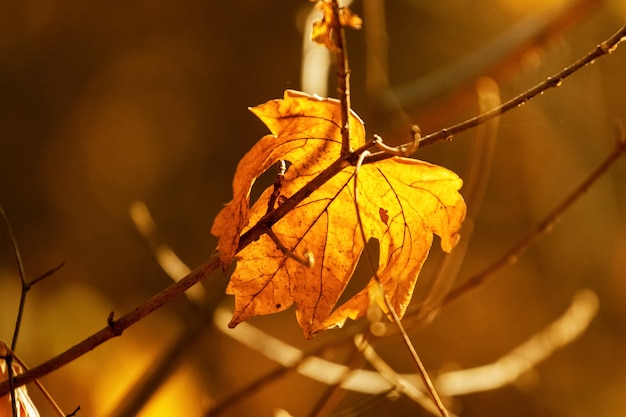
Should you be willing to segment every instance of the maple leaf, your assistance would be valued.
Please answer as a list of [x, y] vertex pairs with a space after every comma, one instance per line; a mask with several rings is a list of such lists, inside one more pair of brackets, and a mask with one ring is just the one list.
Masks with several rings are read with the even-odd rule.
[[[357, 184], [360, 216], [366, 241], [378, 239], [380, 250], [377, 277], [385, 294], [400, 317], [406, 312], [418, 274], [431, 246], [434, 233], [441, 237], [441, 248], [448, 253], [455, 246], [466, 209], [463, 199], [458, 191], [463, 183], [456, 174], [444, 168], [418, 160], [401, 157], [393, 157], [362, 165], [357, 176], [355, 166], [347, 166], [318, 188], [272, 225], [270, 234], [265, 233], [238, 253], [236, 266], [226, 291], [235, 296], [235, 308], [230, 327], [253, 316], [283, 311], [295, 303], [297, 319], [306, 337], [324, 329], [342, 326], [347, 319], [356, 319], [364, 314], [374, 301], [387, 310], [376, 279], [372, 278], [367, 286], [339, 307], [335, 306], [352, 275], [366, 243], [362, 237], [355, 205], [354, 180]], [[281, 183], [279, 201], [285, 201], [338, 159], [341, 151], [341, 113], [339, 101], [287, 90], [283, 99], [272, 100], [251, 109], [273, 133], [262, 138], [239, 162], [233, 182], [234, 197], [217, 216], [211, 231], [217, 237], [222, 264], [226, 268], [236, 254], [240, 235], [248, 230], [267, 214], [274, 187], [267, 188], [249, 210], [249, 192], [256, 178], [281, 159], [291, 162]], [[355, 112], [350, 112], [350, 148], [357, 149], [365, 144], [365, 129]], [[313, 260], [308, 265], [296, 258]]]

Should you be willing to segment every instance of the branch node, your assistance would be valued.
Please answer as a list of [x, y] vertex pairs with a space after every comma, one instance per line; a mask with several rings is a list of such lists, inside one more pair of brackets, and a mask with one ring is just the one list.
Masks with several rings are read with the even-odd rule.
[[107, 319], [107, 325], [108, 327], [112, 332], [115, 336], [119, 336], [123, 333], [123, 329], [119, 329], [117, 325], [117, 321], [114, 318], [114, 311], [111, 311], [108, 316]]

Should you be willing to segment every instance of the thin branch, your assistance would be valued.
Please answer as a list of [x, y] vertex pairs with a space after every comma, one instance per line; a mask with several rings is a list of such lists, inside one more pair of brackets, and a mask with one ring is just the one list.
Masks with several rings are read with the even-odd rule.
[[[377, 283], [379, 291], [386, 306], [387, 314], [390, 314], [394, 322], [398, 328], [407, 347], [419, 371], [420, 376], [429, 393], [432, 400], [442, 417], [449, 417], [448, 411], [441, 400], [432, 382], [403, 325], [391, 301], [385, 292], [377, 270], [377, 266], [374, 261], [371, 252], [366, 245], [365, 250], [369, 266], [373, 273]], [[359, 170], [364, 159], [369, 155], [369, 151], [365, 150], [362, 154], [357, 162], [355, 169], [353, 186], [354, 202], [359, 228], [363, 242], [367, 242], [367, 237], [365, 233], [360, 210], [358, 198], [358, 176]]]
[[[395, 388], [414, 399], [427, 397], [417, 389], [418, 374], [398, 374], [381, 360], [376, 360], [361, 337], [355, 337], [356, 346], [361, 346], [365, 357], [375, 367], [376, 371], [354, 369], [346, 379], [341, 378], [349, 367], [323, 359], [319, 349], [306, 353], [245, 322], [232, 329], [228, 328], [231, 312], [224, 308], [218, 308], [214, 317], [217, 329], [227, 336], [282, 366], [262, 379], [253, 382], [245, 388], [222, 401], [204, 416], [214, 417], [247, 395], [258, 390], [265, 383], [283, 375], [295, 368], [301, 375], [331, 386], [341, 379], [342, 388], [356, 392], [374, 395], [388, 393]], [[569, 308], [557, 319], [506, 355], [494, 362], [477, 368], [470, 368], [471, 373], [476, 369], [501, 369], [501, 363], [509, 363], [515, 355], [521, 354], [526, 360], [524, 367], [515, 367], [515, 374], [520, 375], [538, 365], [557, 350], [571, 343], [583, 334], [598, 310], [598, 298], [591, 290], [581, 290], [575, 295]], [[449, 396], [462, 395], [500, 388], [514, 381], [509, 375], [486, 384], [483, 379], [475, 382], [471, 379], [464, 378], [461, 384], [451, 381], [459, 381], [458, 376], [468, 369], [441, 373], [435, 380], [435, 385]]]
[[[60, 354], [14, 378], [16, 387], [32, 381], [45, 375], [69, 363], [110, 339], [121, 335], [123, 331], [180, 295], [186, 290], [208, 276], [212, 272], [220, 268], [219, 256], [214, 252], [208, 260], [179, 281], [167, 287], [129, 313], [122, 316], [117, 320], [112, 320], [102, 329]], [[9, 392], [9, 385], [6, 381], [0, 384], [0, 396], [4, 395]]]
[[619, 43], [626, 40], [626, 25], [608, 39], [597, 46], [591, 51], [576, 62], [528, 90], [501, 105], [485, 113], [453, 126], [422, 137], [420, 141], [420, 147], [431, 145], [439, 142], [451, 140], [454, 135], [482, 124], [509, 111], [522, 105], [534, 97], [551, 88], [560, 86], [565, 79], [596, 60], [615, 51]]
[[493, 390], [515, 382], [522, 375], [530, 371], [540, 363], [552, 355], [557, 350], [571, 343], [583, 333], [597, 313], [599, 304], [597, 295], [590, 290], [581, 290], [575, 296], [569, 308], [557, 319], [523, 343], [493, 363], [477, 367], [444, 373], [437, 378], [437, 386], [444, 393], [451, 396], [464, 395], [481, 391]]
[[53, 275], [60, 270], [65, 266], [65, 262], [61, 262], [60, 264], [53, 268], [45, 272], [45, 273], [29, 282], [27, 284], [29, 288], [43, 280]]
[[566, 210], [585, 194], [588, 189], [619, 159], [622, 154], [626, 152], [626, 141], [622, 131], [619, 135], [615, 146], [611, 152], [598, 166], [594, 171], [541, 220], [524, 236], [511, 248], [502, 255], [494, 262], [478, 273], [468, 279], [449, 293], [443, 304], [446, 305], [475, 288], [483, 283], [506, 265], [515, 263], [522, 253], [552, 229]]
[[[430, 105], [423, 118], [431, 123], [442, 112], [449, 114], [449, 109], [459, 107], [473, 92], [473, 80], [481, 76], [488, 75], [500, 83], [511, 74], [515, 75], [530, 51], [543, 46], [558, 37], [601, 5], [603, 0], [574, 0], [555, 6], [546, 1], [539, 12], [523, 20], [484, 44], [466, 57], [460, 59], [451, 65], [394, 88], [380, 95], [379, 102], [385, 111], [397, 111], [402, 108]], [[435, 99], [452, 91], [451, 97], [434, 104]], [[368, 29], [372, 24], [368, 21]]]
[[385, 300], [388, 308], [393, 317], [393, 320], [397, 326], [406, 345], [417, 367], [418, 367], [419, 375], [427, 389], [428, 392], [439, 413], [444, 417], [448, 417], [449, 413], [439, 396], [436, 389], [429, 376], [427, 371], [415, 349], [415, 348], [411, 341], [409, 336], [401, 322], [401, 320], [386, 294], [385, 295]]
[[10, 350], [15, 351], [21, 325], [26, 297], [29, 287], [25, 277], [25, 272], [18, 245], [10, 223], [1, 204], [0, 207], [0, 214], [9, 238], [14, 255], [18, 270], [20, 279], [21, 287], [20, 299], [16, 321]]
[[[11, 408], [13, 417], [18, 417], [17, 408], [16, 389], [14, 384], [13, 363], [13, 357], [11, 353], [7, 352], [5, 348], [5, 353], [2, 355], [0, 355], [0, 360], [4, 360], [7, 368], [7, 379], [9, 387], [10, 397]], [[1, 340], [0, 344], [4, 344]]]
[[332, 0], [331, 3], [333, 11], [335, 24], [332, 31], [334, 35], [334, 44], [336, 48], [338, 91], [340, 97], [341, 109], [341, 133], [342, 137], [341, 150], [341, 157], [343, 158], [350, 154], [350, 133], [349, 118], [351, 106], [350, 79], [350, 73], [345, 32], [340, 16], [340, 7], [337, 0]]
[[440, 413], [440, 409], [432, 402], [432, 399], [422, 392], [423, 387], [419, 388], [411, 381], [417, 378], [410, 378], [414, 375], [401, 375], [394, 371], [392, 367], [387, 364], [377, 353], [362, 335], [357, 335], [354, 339], [355, 344], [362, 350], [363, 354], [368, 361], [380, 375], [389, 381], [397, 391], [404, 394], [415, 402], [421, 405], [426, 410], [434, 414]]
[[319, 398], [308, 415], [308, 417], [319, 417], [327, 415], [330, 415], [330, 411], [336, 408], [342, 398], [345, 396], [346, 392], [342, 385], [351, 375], [354, 369], [360, 369], [365, 363], [365, 359], [359, 350], [354, 345], [344, 372], [340, 376], [340, 377], [336, 383], [328, 386]]
[[[483, 201], [490, 175], [493, 161], [498, 133], [499, 118], [495, 118], [476, 129], [467, 174], [464, 179], [464, 197], [468, 210], [460, 232], [462, 238], [459, 243], [451, 253], [445, 254], [444, 258], [427, 296], [418, 308], [417, 323], [425, 323], [432, 321], [441, 310], [443, 302], [457, 278], [466, 255], [473, 234], [474, 222], [479, 212]], [[498, 85], [490, 78], [480, 78], [477, 83], [477, 88], [479, 109], [482, 113], [501, 104]], [[406, 327], [411, 326], [405, 322]]]

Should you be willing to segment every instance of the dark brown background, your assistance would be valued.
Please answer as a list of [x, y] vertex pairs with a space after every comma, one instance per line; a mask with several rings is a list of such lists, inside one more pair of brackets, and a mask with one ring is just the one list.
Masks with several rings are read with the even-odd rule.
[[[32, 366], [57, 354], [104, 326], [110, 310], [122, 315], [169, 283], [131, 223], [127, 208], [134, 199], [147, 203], [168, 242], [189, 266], [200, 265], [216, 244], [209, 231], [215, 215], [231, 195], [230, 184], [237, 161], [267, 130], [245, 108], [281, 96], [285, 88], [300, 88], [301, 19], [311, 5], [305, 1], [76, 1], [5, 1], [0, 12], [0, 198], [17, 236], [28, 276], [33, 278], [64, 261], [63, 270], [30, 292], [17, 351]], [[565, 310], [576, 290], [589, 287], [600, 295], [600, 312], [584, 337], [544, 362], [524, 385], [458, 398], [464, 416], [615, 416], [626, 407], [625, 321], [626, 317], [626, 167], [623, 158], [562, 220], [556, 230], [527, 253], [517, 265], [504, 269], [495, 280], [449, 307], [427, 330], [412, 335], [417, 349], [429, 369], [476, 366], [493, 361], [549, 323]], [[578, 73], [557, 90], [551, 91], [503, 118], [493, 175], [461, 279], [473, 274], [504, 251], [593, 169], [613, 145], [612, 121], [626, 118], [626, 47]], [[484, 1], [430, 2], [392, 0], [387, 4], [391, 82], [396, 85], [453, 65], [542, 8], [543, 2]], [[114, 340], [42, 380], [67, 413], [80, 404], [80, 416], [104, 416], [155, 356], [179, 334], [189, 312], [186, 301], [179, 299]], [[186, 361], [174, 377], [164, 384], [145, 415], [200, 416], [208, 404], [275, 366], [270, 362], [216, 332], [208, 332], [200, 346], [185, 354]], [[501, 84], [503, 98], [509, 98], [569, 64], [618, 29], [626, 19], [624, 3], [616, 0], [603, 4], [543, 49], [533, 49]], [[297, 376], [287, 376], [237, 406], [229, 415], [268, 415], [280, 406], [297, 415], [306, 415], [325, 387]], [[365, 119], [369, 133], [384, 133], [393, 141], [397, 130], [367, 96], [364, 84], [363, 32], [349, 33], [353, 74], [353, 108]], [[10, 340], [19, 296], [17, 274], [4, 231], [0, 251], [0, 338]], [[279, 338], [306, 349], [341, 334], [322, 335], [311, 342], [304, 341], [290, 312], [253, 321]], [[417, 155], [463, 174], [471, 132]], [[427, 133], [475, 114], [472, 95], [466, 109], [426, 114], [426, 105], [411, 110], [411, 116]], [[399, 372], [415, 371], [401, 343], [396, 340], [382, 343], [380, 350]], [[404, 399], [385, 403], [367, 415], [420, 415], [420, 408]], [[53, 414], [38, 394], [32, 394], [45, 417]], [[340, 408], [347, 407], [364, 398], [353, 395]], [[221, 282], [226, 279], [216, 273], [211, 279]]]

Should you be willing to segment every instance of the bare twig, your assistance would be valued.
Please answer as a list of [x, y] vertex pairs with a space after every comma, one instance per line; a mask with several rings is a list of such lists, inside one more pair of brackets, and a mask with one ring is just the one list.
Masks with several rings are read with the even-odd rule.
[[385, 293], [385, 300], [389, 310], [393, 316], [393, 320], [398, 327], [405, 343], [410, 352], [412, 357], [418, 368], [419, 374], [440, 414], [444, 417], [448, 417], [449, 413], [439, 396], [436, 389], [429, 376], [427, 371], [415, 349], [402, 323], [393, 306]]
[[496, 389], [515, 382], [522, 375], [530, 371], [540, 363], [550, 356], [557, 350], [569, 344], [583, 333], [597, 313], [599, 303], [597, 295], [590, 290], [581, 290], [575, 296], [570, 306], [558, 319], [517, 347], [493, 363], [473, 368], [444, 373], [437, 378], [437, 386], [444, 393], [451, 396], [460, 395]]
[[[10, 398], [9, 402], [11, 410], [12, 417], [19, 417], [25, 414], [28, 416], [39, 417], [39, 413], [29, 396], [26, 387], [18, 387], [14, 382], [15, 376], [21, 373], [25, 367], [23, 363], [7, 345], [0, 339], [0, 360], [4, 361], [4, 364], [0, 364], [0, 373], [1, 377], [6, 376], [8, 384], [10, 388]], [[5, 401], [8, 399], [1, 397], [3, 403], [1, 408], [2, 414], [8, 416]], [[50, 403], [58, 409], [54, 401]], [[60, 417], [65, 417], [61, 412]]]
[[444, 302], [444, 305], [449, 303], [478, 286], [494, 275], [494, 273], [509, 264], [515, 263], [521, 254], [539, 239], [549, 232], [558, 221], [565, 211], [577, 201], [618, 159], [622, 154], [626, 152], [626, 140], [622, 132], [618, 134], [618, 138], [615, 146], [611, 153], [602, 161], [594, 171], [568, 195], [551, 211], [511, 248], [502, 255], [494, 262], [478, 273], [469, 278], [462, 284], [457, 287], [450, 292]]
[[15, 352], [24, 309], [27, 293], [33, 285], [52, 275], [64, 266], [64, 262], [30, 282], [27, 281], [23, 264], [18, 244], [9, 221], [3, 208], [0, 204], [0, 217], [3, 222], [9, 238], [17, 266], [20, 279], [21, 289], [19, 306], [10, 349]]
[[1, 204], [0, 207], [0, 214], [8, 235], [14, 255], [18, 270], [21, 286], [21, 291], [17, 317], [14, 329], [14, 332], [11, 343], [11, 350], [15, 351], [22, 320], [26, 297], [29, 287], [25, 277], [25, 272], [18, 245], [10, 223]]
[[[355, 338], [355, 343], [363, 351], [364, 355], [377, 371], [355, 369], [345, 378], [344, 373], [351, 368], [311, 355], [318, 354], [322, 349], [306, 353], [245, 322], [234, 329], [228, 328], [231, 312], [224, 308], [218, 308], [214, 317], [216, 326], [221, 332], [282, 366], [261, 380], [253, 382], [245, 389], [223, 401], [206, 415], [213, 417], [220, 413], [246, 395], [257, 390], [264, 384], [294, 369], [302, 375], [325, 384], [333, 385], [341, 380], [341, 387], [347, 390], [374, 395], [387, 393], [396, 388], [418, 402], [428, 397], [417, 390], [418, 374], [398, 374], [381, 360], [376, 359], [375, 353], [360, 335]], [[514, 381], [516, 377], [533, 368], [546, 359], [557, 350], [571, 343], [583, 334], [598, 310], [598, 298], [591, 290], [581, 290], [574, 297], [570, 306], [561, 316], [497, 361], [477, 368], [455, 371], [443, 372], [433, 382], [447, 396], [463, 395], [500, 388]], [[498, 373], [495, 378], [489, 380], [482, 378], [476, 380], [466, 377], [465, 371], [474, 372], [478, 369], [495, 369]]]
[[534, 97], [551, 88], [558, 87], [565, 79], [596, 60], [597, 59], [611, 53], [615, 50], [619, 43], [626, 39], [626, 26], [624, 26], [608, 39], [597, 46], [587, 54], [571, 65], [567, 67], [533, 87], [501, 105], [489, 111], [448, 128], [443, 129], [423, 137], [420, 142], [420, 148], [425, 146], [444, 141], [451, 140], [454, 135], [482, 124], [509, 111], [522, 105]]
[[423, 386], [417, 387], [413, 381], [417, 379], [406, 375], [401, 375], [396, 372], [378, 355], [373, 347], [363, 336], [359, 334], [354, 339], [354, 343], [362, 350], [363, 354], [368, 361], [380, 375], [391, 383], [398, 392], [404, 394], [415, 402], [421, 405], [426, 410], [434, 414], [438, 414], [440, 410], [431, 400], [427, 395], [422, 392]]
[[[102, 329], [60, 354], [14, 378], [16, 387], [32, 381], [45, 375], [69, 363], [110, 339], [121, 335], [123, 331], [180, 295], [186, 290], [220, 267], [219, 257], [215, 252], [208, 260], [179, 281], [167, 287], [138, 307], [133, 311], [122, 316], [117, 320], [113, 320]], [[9, 391], [8, 382], [2, 382], [0, 386], [0, 397]]]
[[[405, 344], [409, 351], [419, 371], [419, 374], [430, 395], [437, 409], [442, 417], [449, 417], [448, 411], [441, 400], [417, 352], [401, 322], [401, 320], [389, 298], [385, 293], [377, 269], [378, 269], [373, 259], [373, 255], [365, 245], [365, 250], [368, 263], [378, 285], [378, 289], [386, 307], [387, 313], [391, 315], [393, 321], [399, 329]], [[358, 178], [359, 170], [364, 159], [369, 155], [369, 151], [365, 150], [360, 157], [356, 164], [353, 183], [354, 202], [359, 228], [363, 242], [367, 242], [367, 238], [363, 224], [359, 205]]]
[[340, 97], [341, 107], [341, 133], [342, 137], [341, 152], [341, 157], [347, 157], [350, 153], [350, 133], [349, 118], [351, 106], [350, 81], [350, 73], [345, 33], [340, 16], [340, 7], [337, 0], [332, 0], [331, 3], [333, 11], [335, 24], [333, 29], [334, 39], [334, 43], [336, 47], [337, 75], [338, 83], [338, 92]]
[[327, 415], [330, 415], [331, 411], [336, 408], [341, 399], [345, 396], [346, 392], [342, 387], [342, 383], [350, 377], [353, 370], [361, 368], [365, 363], [365, 359], [358, 348], [353, 347], [351, 354], [345, 369], [336, 383], [328, 386], [319, 398], [309, 413], [307, 417], [319, 417]]
[[[402, 85], [396, 86], [381, 95], [379, 100], [383, 110], [396, 112], [400, 109], [428, 106], [426, 113], [421, 117], [431, 123], [442, 110], [448, 115], [450, 107], [458, 107], [468, 100], [473, 100], [473, 80], [481, 76], [488, 76], [500, 83], [511, 74], [516, 74], [529, 51], [546, 45], [587, 16], [602, 4], [602, 0], [573, 0], [556, 6], [547, 2], [542, 5], [541, 10], [502, 33], [464, 58], [458, 60], [452, 65]], [[434, 101], [448, 93], [451, 94], [438, 102]], [[368, 19], [368, 29], [371, 24]]]
[[[467, 174], [464, 179], [464, 197], [468, 210], [460, 232], [462, 238], [453, 252], [446, 254], [435, 278], [428, 294], [418, 309], [417, 322], [426, 323], [434, 319], [441, 309], [443, 302], [453, 285], [457, 277], [464, 260], [473, 234], [474, 222], [480, 210], [491, 171], [498, 131], [499, 118], [495, 118], [476, 129], [476, 135], [472, 143], [472, 154]], [[477, 83], [479, 110], [484, 112], [499, 105], [500, 101], [499, 89], [495, 81], [489, 78], [480, 78]], [[408, 328], [410, 324], [405, 324]]]
[[[17, 393], [15, 389], [13, 366], [14, 360], [21, 365], [20, 371], [27, 368], [25, 364], [15, 355], [15, 350], [21, 325], [27, 294], [33, 285], [52, 275], [63, 267], [63, 263], [40, 276], [30, 282], [27, 282], [24, 268], [16, 238], [12, 230], [10, 223], [1, 204], [0, 207], [0, 215], [7, 231], [18, 269], [20, 278], [21, 289], [19, 306], [10, 349], [1, 341], [4, 353], [0, 358], [5, 360], [7, 368], [9, 391], [11, 393], [11, 404], [13, 415], [15, 417], [19, 415], [16, 401]], [[64, 414], [39, 380], [35, 379], [35, 384], [60, 417], [64, 417]], [[34, 410], [36, 410], [33, 404], [26, 405]], [[31, 400], [28, 397], [20, 401]], [[36, 412], [32, 412], [33, 417]]]

